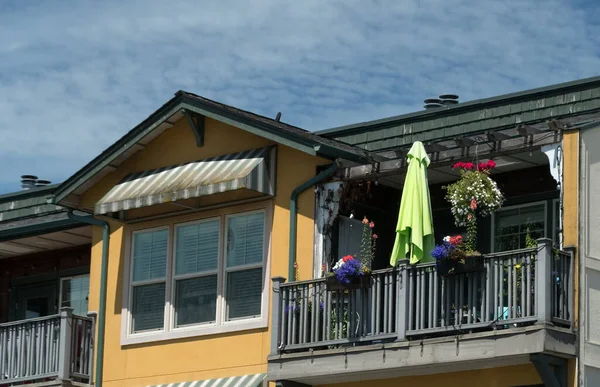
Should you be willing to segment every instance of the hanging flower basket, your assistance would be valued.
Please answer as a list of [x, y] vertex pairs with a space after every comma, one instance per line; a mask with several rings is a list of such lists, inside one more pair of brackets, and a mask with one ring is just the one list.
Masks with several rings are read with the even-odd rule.
[[496, 183], [490, 176], [490, 172], [496, 165], [492, 159], [487, 162], [476, 164], [468, 162], [459, 162], [453, 165], [453, 169], [460, 169], [460, 179], [444, 188], [447, 190], [446, 199], [450, 202], [452, 214], [454, 215], [456, 227], [467, 227], [465, 247], [467, 253], [476, 252], [477, 222], [477, 218], [487, 217], [499, 209], [504, 201], [504, 197]]
[[326, 289], [329, 291], [339, 291], [357, 289], [366, 289], [372, 287], [371, 280], [371, 273], [366, 273], [362, 275], [357, 277], [351, 278], [348, 283], [343, 283], [338, 280], [335, 276], [330, 276], [326, 277]]
[[350, 289], [362, 289], [371, 287], [371, 264], [375, 256], [377, 235], [372, 232], [375, 226], [374, 222], [370, 221], [365, 217], [362, 222], [363, 228], [361, 246], [361, 251], [358, 257], [351, 255], [347, 255], [338, 260], [333, 267], [331, 272], [326, 274], [326, 289], [330, 291], [336, 291]]
[[438, 261], [437, 266], [437, 272], [438, 276], [443, 277], [447, 277], [454, 276], [460, 274], [470, 273], [481, 272], [485, 271], [485, 268], [483, 258], [481, 255], [471, 255], [466, 257], [461, 261], [450, 259], [445, 259]]
[[482, 255], [476, 252], [466, 252], [466, 247], [461, 236], [447, 236], [441, 245], [437, 245], [431, 254], [436, 260], [436, 270], [439, 277], [447, 277], [465, 273], [480, 272], [485, 270], [483, 259]]

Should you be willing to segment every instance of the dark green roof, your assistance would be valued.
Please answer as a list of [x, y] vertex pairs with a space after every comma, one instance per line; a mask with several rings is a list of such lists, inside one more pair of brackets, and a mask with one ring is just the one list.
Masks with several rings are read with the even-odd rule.
[[378, 120], [349, 125], [315, 132], [320, 136], [357, 146], [366, 150], [376, 152], [405, 146], [417, 141], [427, 142], [447, 138], [458, 137], [507, 128], [512, 128], [520, 124], [532, 124], [553, 119], [564, 120], [600, 111], [600, 76], [576, 81], [478, 100], [461, 103], [447, 107], [426, 110]]
[[68, 218], [67, 209], [56, 205], [48, 203], [48, 199], [59, 184], [56, 184], [47, 186], [0, 195], [0, 241], [4, 241], [18, 238], [55, 232], [82, 226], [83, 223]]

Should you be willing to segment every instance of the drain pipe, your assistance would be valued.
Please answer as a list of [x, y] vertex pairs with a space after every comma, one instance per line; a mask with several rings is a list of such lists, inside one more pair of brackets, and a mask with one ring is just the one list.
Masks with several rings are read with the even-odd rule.
[[71, 209], [67, 212], [69, 220], [71, 219], [92, 225], [103, 227], [103, 239], [101, 264], [100, 287], [100, 295], [98, 317], [97, 325], [98, 327], [97, 352], [96, 362], [95, 387], [101, 387], [102, 383], [104, 348], [106, 305], [107, 281], [108, 257], [108, 253], [110, 233], [110, 225], [105, 221], [93, 218], [93, 216], [81, 216], [75, 215]]
[[309, 188], [321, 182], [335, 173], [337, 167], [335, 163], [326, 169], [294, 189], [291, 195], [290, 208], [290, 220], [289, 243], [289, 258], [288, 277], [288, 281], [294, 281], [294, 264], [296, 260], [297, 232], [297, 209], [298, 211], [297, 201], [300, 194]]

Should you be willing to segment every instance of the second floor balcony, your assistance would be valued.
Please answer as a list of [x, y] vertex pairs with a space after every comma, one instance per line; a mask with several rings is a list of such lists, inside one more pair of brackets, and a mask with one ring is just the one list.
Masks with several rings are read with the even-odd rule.
[[89, 384], [92, 379], [93, 360], [94, 324], [94, 318], [73, 315], [71, 308], [63, 308], [60, 314], [0, 324], [0, 386], [25, 385], [30, 384], [61, 385], [74, 385]]
[[326, 278], [286, 283], [283, 278], [273, 278], [273, 332], [269, 365], [270, 378], [274, 380], [289, 380], [309, 384], [321, 384], [328, 381], [359, 380], [371, 372], [382, 378], [402, 375], [435, 364], [437, 373], [471, 368], [520, 364], [530, 361], [531, 356], [547, 354], [562, 357], [572, 357], [575, 353], [575, 336], [572, 329], [574, 314], [574, 262], [572, 250], [553, 250], [551, 240], [540, 239], [537, 247], [484, 255], [482, 271], [443, 277], [438, 275], [436, 264], [409, 265], [405, 262], [394, 268], [373, 271], [370, 286], [360, 289], [327, 290]]

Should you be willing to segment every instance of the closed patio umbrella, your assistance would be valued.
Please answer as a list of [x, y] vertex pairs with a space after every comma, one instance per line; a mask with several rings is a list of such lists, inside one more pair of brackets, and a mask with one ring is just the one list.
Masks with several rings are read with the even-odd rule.
[[427, 176], [427, 168], [430, 164], [430, 160], [422, 143], [417, 141], [412, 146], [407, 156], [408, 168], [403, 189], [397, 225], [395, 241], [390, 261], [391, 266], [396, 266], [398, 260], [405, 259], [408, 252], [411, 264], [434, 261], [430, 254], [434, 247], [434, 235], [430, 195]]

